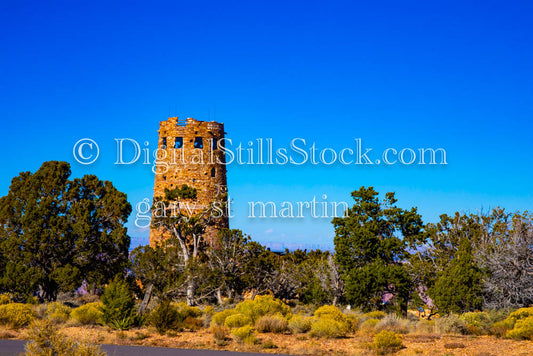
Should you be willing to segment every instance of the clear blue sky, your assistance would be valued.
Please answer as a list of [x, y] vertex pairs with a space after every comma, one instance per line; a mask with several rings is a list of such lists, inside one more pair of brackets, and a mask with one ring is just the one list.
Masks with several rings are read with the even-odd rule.
[[[350, 201], [350, 192], [363, 185], [373, 185], [379, 192], [395, 191], [402, 207], [417, 206], [425, 221], [435, 221], [441, 213], [470, 212], [501, 206], [511, 210], [531, 210], [533, 194], [533, 99], [533, 5], [528, 1], [320, 1], [241, 1], [100, 2], [14, 1], [3, 3], [0, 13], [0, 95], [2, 164], [0, 168], [0, 194], [6, 194], [12, 177], [25, 170], [35, 171], [44, 160], [65, 160], [71, 163], [74, 177], [90, 173], [113, 182], [135, 204], [152, 194], [153, 176], [148, 166], [115, 167], [115, 138], [128, 137], [155, 146], [159, 122], [171, 115], [224, 122], [230, 139], [244, 144], [259, 137], [272, 137], [277, 145], [287, 147], [292, 138], [302, 137], [322, 148], [352, 147], [355, 138], [362, 138], [364, 145], [378, 150], [390, 147], [443, 147], [448, 153], [448, 166], [310, 166], [228, 166], [228, 182], [236, 217], [231, 221], [232, 227], [242, 229], [261, 242], [311, 246], [332, 247], [333, 229], [329, 219], [290, 221], [247, 219], [247, 203], [252, 200], [301, 201], [328, 194], [328, 200]], [[100, 144], [101, 156], [95, 164], [86, 167], [76, 163], [71, 152], [75, 141], [88, 136]], [[134, 245], [146, 243], [147, 231], [134, 228], [132, 217], [128, 224]]]

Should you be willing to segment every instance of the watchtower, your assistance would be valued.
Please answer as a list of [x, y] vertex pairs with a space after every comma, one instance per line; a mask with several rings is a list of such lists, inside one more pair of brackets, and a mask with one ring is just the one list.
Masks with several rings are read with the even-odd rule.
[[[169, 191], [184, 184], [197, 189], [197, 199], [180, 212], [187, 214], [196, 214], [214, 202], [219, 200], [227, 191], [227, 184], [225, 158], [224, 153], [220, 148], [221, 141], [225, 135], [223, 123], [199, 121], [192, 118], [181, 120], [176, 117], [171, 117], [164, 121], [160, 121], [158, 148], [158, 156], [154, 187], [154, 197], [164, 196], [166, 187]], [[208, 226], [205, 235], [208, 241], [215, 237], [219, 228], [229, 226], [227, 214], [218, 220], [216, 226]], [[157, 229], [151, 227], [149, 240], [151, 247], [166, 237]]]

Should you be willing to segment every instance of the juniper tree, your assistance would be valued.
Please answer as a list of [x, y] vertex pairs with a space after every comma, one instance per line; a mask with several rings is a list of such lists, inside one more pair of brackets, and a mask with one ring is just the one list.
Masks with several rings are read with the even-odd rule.
[[126, 195], [118, 191], [110, 182], [102, 181], [91, 175], [70, 181], [70, 165], [66, 162], [51, 161], [44, 163], [35, 173], [23, 172], [13, 179], [7, 195], [0, 199], [0, 254], [3, 266], [0, 272], [0, 289], [14, 294], [18, 299], [23, 300], [29, 295], [37, 294], [40, 300], [54, 300], [60, 290], [71, 291], [85, 280], [95, 288], [108, 282], [115, 274], [123, 272], [128, 262], [128, 251], [130, 239], [124, 226], [131, 211], [131, 206], [127, 201]]
[[407, 304], [414, 287], [404, 263], [410, 255], [409, 250], [417, 247], [426, 239], [421, 218], [414, 207], [409, 210], [402, 209], [394, 205], [397, 203], [394, 193], [386, 193], [384, 201], [379, 201], [378, 194], [372, 187], [362, 187], [351, 194], [356, 204], [347, 210], [345, 217], [338, 217], [333, 219], [336, 234], [334, 238], [336, 261], [340, 268], [345, 284], [346, 299], [348, 303], [367, 309], [381, 308], [383, 295], [390, 292], [395, 298], [398, 309], [405, 313], [407, 309]]

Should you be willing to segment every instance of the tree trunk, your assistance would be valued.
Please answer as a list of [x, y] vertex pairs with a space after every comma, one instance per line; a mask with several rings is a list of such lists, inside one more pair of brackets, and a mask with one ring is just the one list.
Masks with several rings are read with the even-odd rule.
[[218, 304], [221, 305], [223, 304], [223, 301], [221, 292], [221, 288], [219, 288], [221, 287], [217, 288], [216, 296]]
[[195, 304], [194, 291], [195, 293], [195, 284], [193, 280], [192, 279], [188, 281], [187, 286], [186, 293], [186, 297], [187, 305], [190, 306], [194, 306]]
[[139, 307], [138, 312], [141, 316], [148, 305], [152, 296], [153, 284], [150, 284], [147, 288], [145, 292], [143, 300]]

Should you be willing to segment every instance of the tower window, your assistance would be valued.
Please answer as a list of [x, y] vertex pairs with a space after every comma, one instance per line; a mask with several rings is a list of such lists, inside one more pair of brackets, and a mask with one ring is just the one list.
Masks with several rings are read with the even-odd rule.
[[194, 148], [198, 148], [201, 149], [203, 148], [203, 138], [201, 137], [195, 137], [194, 144]]
[[183, 137], [175, 137], [175, 143], [174, 147], [175, 149], [179, 149], [183, 147]]
[[212, 142], [212, 149], [215, 150], [219, 147], [217, 147], [218, 145], [218, 139], [215, 137], [213, 137]]
[[164, 137], [162, 139], [162, 149], [166, 149], [167, 147], [167, 139], [168, 138]]
[[214, 168], [212, 168], [211, 171], [211, 177], [215, 177], [216, 173], [216, 169]]

